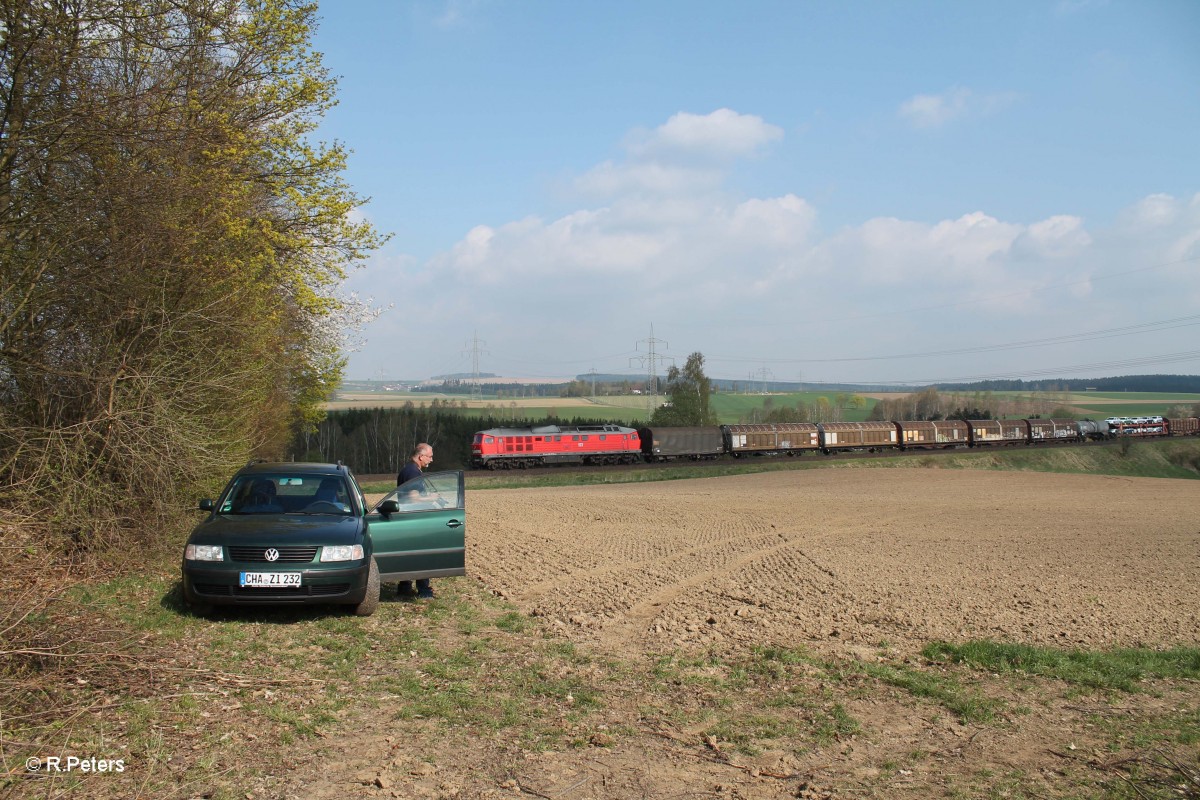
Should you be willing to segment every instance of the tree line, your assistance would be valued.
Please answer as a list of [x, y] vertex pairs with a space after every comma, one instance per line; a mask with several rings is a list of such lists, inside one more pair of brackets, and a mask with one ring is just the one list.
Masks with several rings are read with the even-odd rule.
[[193, 501], [197, 485], [212, 485], [251, 456], [281, 456], [297, 431], [314, 425], [344, 366], [341, 331], [373, 312], [336, 291], [348, 268], [384, 239], [350, 213], [361, 203], [342, 178], [345, 151], [309, 139], [324, 111], [333, 103], [335, 86], [309, 45], [317, 4], [292, 0], [0, 0], [0, 509], [71, 528], [76, 544], [168, 517]]
[[617, 424], [635, 428], [637, 424], [581, 417], [566, 419], [547, 417], [516, 422], [502, 417], [469, 415], [452, 408], [423, 408], [407, 404], [400, 408], [368, 408], [333, 411], [313, 429], [301, 432], [293, 439], [289, 457], [304, 461], [343, 462], [359, 475], [397, 473], [419, 443], [429, 443], [434, 447], [435, 460], [430, 470], [459, 469], [469, 468], [471, 461], [471, 443], [475, 432], [489, 429], [551, 425]]

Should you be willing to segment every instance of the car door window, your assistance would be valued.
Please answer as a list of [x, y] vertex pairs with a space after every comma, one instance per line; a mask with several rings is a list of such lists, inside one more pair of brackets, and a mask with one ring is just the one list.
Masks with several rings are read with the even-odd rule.
[[450, 508], [461, 509], [463, 505], [463, 485], [460, 473], [455, 471], [424, 474], [399, 486], [379, 501], [376, 506], [388, 500], [397, 501], [400, 513], [405, 513]]

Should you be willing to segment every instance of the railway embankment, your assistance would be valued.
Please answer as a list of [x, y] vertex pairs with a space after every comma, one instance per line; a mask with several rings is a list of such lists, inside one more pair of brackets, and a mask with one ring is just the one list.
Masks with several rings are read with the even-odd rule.
[[[467, 472], [467, 489], [479, 489], [645, 482], [799, 469], [884, 469], [907, 468], [1018, 471], [1159, 478], [1200, 479], [1200, 436], [1181, 439], [1132, 439], [1044, 448], [1014, 446], [986, 449], [981, 448], [903, 453], [846, 453], [830, 456], [811, 454], [798, 457], [756, 457], [648, 465], [601, 467], [560, 467], [498, 472], [475, 470]], [[359, 476], [367, 492], [384, 492], [395, 482], [391, 475]]]

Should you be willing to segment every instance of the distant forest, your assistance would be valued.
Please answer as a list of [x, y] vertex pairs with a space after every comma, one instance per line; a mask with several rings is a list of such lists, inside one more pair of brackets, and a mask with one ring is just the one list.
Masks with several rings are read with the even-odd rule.
[[[419, 442], [427, 442], [434, 446], [435, 456], [431, 471], [466, 468], [470, 464], [472, 435], [477, 431], [512, 425], [508, 418], [465, 416], [452, 409], [407, 408], [367, 408], [332, 411], [313, 431], [301, 433], [293, 440], [288, 455], [292, 460], [329, 462], [341, 461], [360, 474], [395, 474], [404, 465]], [[520, 424], [557, 424], [562, 425], [613, 424], [608, 420], [576, 417], [568, 419], [523, 420]]]
[[1106, 378], [1074, 379], [1060, 379], [1036, 381], [1010, 380], [997, 380], [958, 384], [938, 384], [938, 389], [960, 391], [1068, 391], [1079, 392], [1090, 390], [1112, 392], [1185, 393], [1200, 393], [1200, 375], [1135, 375]]
[[[1161, 393], [1200, 393], [1200, 375], [1133, 375], [1104, 378], [1059, 378], [1029, 381], [1019, 379], [913, 386], [901, 386], [890, 384], [849, 384], [740, 380], [710, 378], [713, 390], [727, 392], [757, 391], [778, 392], [902, 392], [917, 391], [935, 386], [941, 391], [974, 392], [991, 391], [1048, 392], [1119, 391]], [[602, 394], [627, 393], [632, 389], [643, 389], [646, 382], [645, 375], [612, 374], [578, 375], [574, 384], [488, 384], [484, 390], [489, 394], [518, 397], [552, 397], [567, 393], [583, 396], [591, 393], [592, 387], [600, 388]], [[470, 394], [473, 389], [469, 377], [451, 376], [439, 384], [416, 387], [417, 391], [451, 394]], [[665, 386], [665, 377], [659, 376], [659, 382]]]

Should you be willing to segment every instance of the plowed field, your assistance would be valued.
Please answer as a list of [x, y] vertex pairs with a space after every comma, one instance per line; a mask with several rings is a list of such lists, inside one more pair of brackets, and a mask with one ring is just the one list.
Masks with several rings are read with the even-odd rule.
[[[1168, 731], [1193, 729], [1200, 708], [1200, 688], [1185, 680], [1128, 693], [1090, 691], [1061, 681], [958, 671], [948, 678], [959, 695], [979, 695], [1002, 710], [993, 718], [966, 719], [943, 700], [887, 678], [907, 672], [939, 680], [939, 671], [917, 655], [927, 642], [981, 639], [1090, 649], [1200, 645], [1200, 481], [913, 469], [828, 469], [659, 483], [469, 492], [468, 575], [586, 653], [589, 673], [606, 688], [603, 710], [576, 724], [564, 699], [562, 726], [584, 725], [576, 744], [550, 749], [527, 747], [517, 731], [438, 733], [434, 724], [396, 724], [385, 704], [360, 717], [358, 736], [335, 740], [276, 788], [281, 797], [569, 798], [576, 800], [655, 798], [901, 798], [1150, 796], [1124, 786], [1146, 754], [1138, 730], [1180, 743], [1172, 757], [1194, 765], [1195, 748]], [[739, 692], [728, 665], [746, 662], [759, 644], [812, 654], [806, 667], [783, 672], [778, 686], [759, 676]], [[525, 669], [518, 654], [510, 670]]]
[[470, 495], [470, 572], [527, 612], [547, 619], [574, 640], [618, 652], [662, 652], [677, 648], [737, 648], [760, 644], [872, 647], [882, 643], [915, 649], [934, 639], [988, 638], [1038, 644], [1152, 646], [1200, 642], [1200, 482], [1044, 474], [910, 470], [815, 470], [649, 484], [478, 492]]

